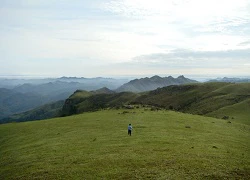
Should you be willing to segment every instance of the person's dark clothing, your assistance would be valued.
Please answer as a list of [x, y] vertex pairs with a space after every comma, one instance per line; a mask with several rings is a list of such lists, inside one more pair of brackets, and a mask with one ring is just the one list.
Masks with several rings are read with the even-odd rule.
[[128, 129], [128, 135], [130, 135], [131, 137], [132, 128], [131, 124], [129, 124]]

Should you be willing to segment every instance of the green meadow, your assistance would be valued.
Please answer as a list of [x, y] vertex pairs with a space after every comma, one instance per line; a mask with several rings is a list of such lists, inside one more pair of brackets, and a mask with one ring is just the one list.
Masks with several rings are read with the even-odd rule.
[[[154, 111], [142, 108], [137, 109], [127, 110], [123, 109], [117, 110], [105, 110], [87, 113], [71, 116], [40, 121], [4, 124], [0, 125], [0, 179], [250, 179], [250, 125], [231, 121], [181, 113], [166, 110]], [[131, 137], [127, 135], [127, 127], [130, 122], [134, 128]]]

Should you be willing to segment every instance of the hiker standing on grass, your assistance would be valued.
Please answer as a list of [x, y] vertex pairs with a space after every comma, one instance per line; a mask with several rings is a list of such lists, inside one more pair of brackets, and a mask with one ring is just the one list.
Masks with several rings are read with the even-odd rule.
[[128, 126], [128, 135], [132, 136], [131, 135], [132, 129], [132, 125], [130, 123]]

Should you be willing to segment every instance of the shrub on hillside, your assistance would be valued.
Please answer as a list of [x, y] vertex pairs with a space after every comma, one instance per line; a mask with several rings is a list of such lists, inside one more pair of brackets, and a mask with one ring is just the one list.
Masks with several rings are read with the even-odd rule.
[[229, 119], [229, 116], [224, 116], [221, 118], [225, 120]]
[[171, 104], [169, 107], [170, 110], [173, 110], [174, 108]]

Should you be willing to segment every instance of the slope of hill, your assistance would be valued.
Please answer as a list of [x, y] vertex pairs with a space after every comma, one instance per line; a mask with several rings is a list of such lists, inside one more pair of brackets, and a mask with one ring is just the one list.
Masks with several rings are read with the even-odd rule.
[[[245, 117], [250, 116], [250, 111], [246, 111], [246, 109], [250, 109], [250, 105], [247, 103], [240, 104], [245, 101], [247, 102], [250, 98], [250, 83], [233, 84], [231, 83], [205, 83], [201, 84], [186, 85], [176, 86], [171, 86], [163, 88], [148, 92], [136, 99], [134, 103], [144, 104], [148, 104], [161, 107], [168, 109], [172, 109], [186, 113], [188, 113], [213, 116], [218, 118], [222, 118], [227, 115], [230, 119], [234, 118], [235, 120], [247, 122], [250, 125], [250, 120], [246, 118], [242, 119], [237, 116], [233, 117], [235, 109], [233, 108], [238, 107], [238, 113], [240, 113]], [[228, 108], [227, 114], [215, 114], [222, 108]], [[242, 105], [245, 107], [241, 109]]]
[[114, 94], [115, 92], [111, 90], [106, 87], [103, 87], [103, 88], [93, 91], [91, 91], [91, 93], [96, 94]]
[[[65, 100], [61, 100], [55, 102], [43, 105], [31, 110], [20, 113], [19, 113], [0, 119], [0, 123], [17, 122], [30, 121], [34, 120], [38, 120], [52, 118], [61, 116], [64, 103]], [[90, 92], [82, 90], [77, 90], [71, 97], [70, 95], [71, 100], [75, 99], [74, 103], [75, 102], [81, 101], [81, 98], [86, 97], [88, 97], [92, 95], [103, 94], [111, 94], [116, 93], [111, 90], [105, 87], [94, 91], [90, 91]]]
[[[126, 92], [113, 94], [106, 94], [92, 95], [80, 97], [79, 93], [75, 93], [68, 99], [67, 99], [63, 109], [63, 115], [68, 115], [101, 109], [111, 107], [121, 107], [125, 104], [134, 104], [149, 105], [158, 107], [187, 113], [211, 116], [219, 118], [229, 117], [230, 119], [234, 118], [235, 121], [240, 121], [250, 123], [249, 119], [246, 117], [250, 116], [250, 111], [246, 111], [246, 109], [250, 109], [249, 103], [243, 103], [248, 101], [250, 98], [250, 83], [233, 84], [231, 83], [198, 83], [200, 84], [178, 85], [174, 85], [162, 88], [158, 88], [157, 90], [141, 93], [139, 94]], [[234, 108], [238, 107], [238, 113], [242, 114], [243, 119], [238, 116], [234, 116]], [[222, 115], [219, 111], [222, 108], [227, 108], [226, 114]]]
[[[125, 110], [129, 113], [123, 114], [124, 110], [110, 110], [87, 113], [79, 115], [42, 121], [38, 121], [19, 123], [0, 124], [0, 152], [1, 156], [0, 167], [0, 179], [129, 179], [164, 179], [240, 179], [245, 180], [250, 179], [250, 143], [249, 138], [250, 126], [236, 123], [228, 123], [222, 120], [194, 115], [183, 114], [171, 111], [148, 111], [143, 109]], [[130, 122], [133, 126], [133, 131], [131, 137], [127, 135], [127, 126]]]
[[44, 103], [42, 96], [34, 93], [22, 93], [16, 92], [12, 90], [1, 88], [0, 89], [0, 119], [1, 119], [15, 113], [19, 113], [33, 108], [38, 106]]
[[106, 93], [96, 94], [96, 92], [92, 93], [89, 93], [85, 91], [77, 91], [66, 100], [62, 110], [62, 116], [66, 116], [74, 114], [78, 114], [84, 112], [92, 111], [96, 111], [105, 108], [117, 108], [129, 103], [129, 102], [139, 96], [137, 94], [130, 92], [114, 93], [110, 93], [110, 90]]
[[250, 98], [248, 99], [243, 101], [232, 105], [226, 106], [224, 107], [207, 114], [206, 115], [208, 116], [215, 117], [219, 118], [224, 117], [224, 119], [228, 119], [230, 121], [234, 122], [238, 122], [250, 125]]
[[29, 121], [46, 119], [51, 118], [58, 117], [61, 115], [61, 111], [64, 104], [64, 100], [63, 100], [52, 103], [43, 105], [32, 110], [17, 114], [12, 115], [6, 118], [0, 119], [0, 123], [19, 122]]
[[118, 92], [130, 91], [131, 92], [141, 92], [148, 91], [163, 87], [171, 85], [176, 85], [192, 83], [197, 83], [197, 81], [186, 78], [184, 76], [180, 76], [177, 78], [173, 78], [172, 76], [161, 78], [163, 77], [156, 76], [152, 76], [154, 77], [148, 78], [149, 77], [138, 79], [133, 80], [123, 85], [116, 90]]

